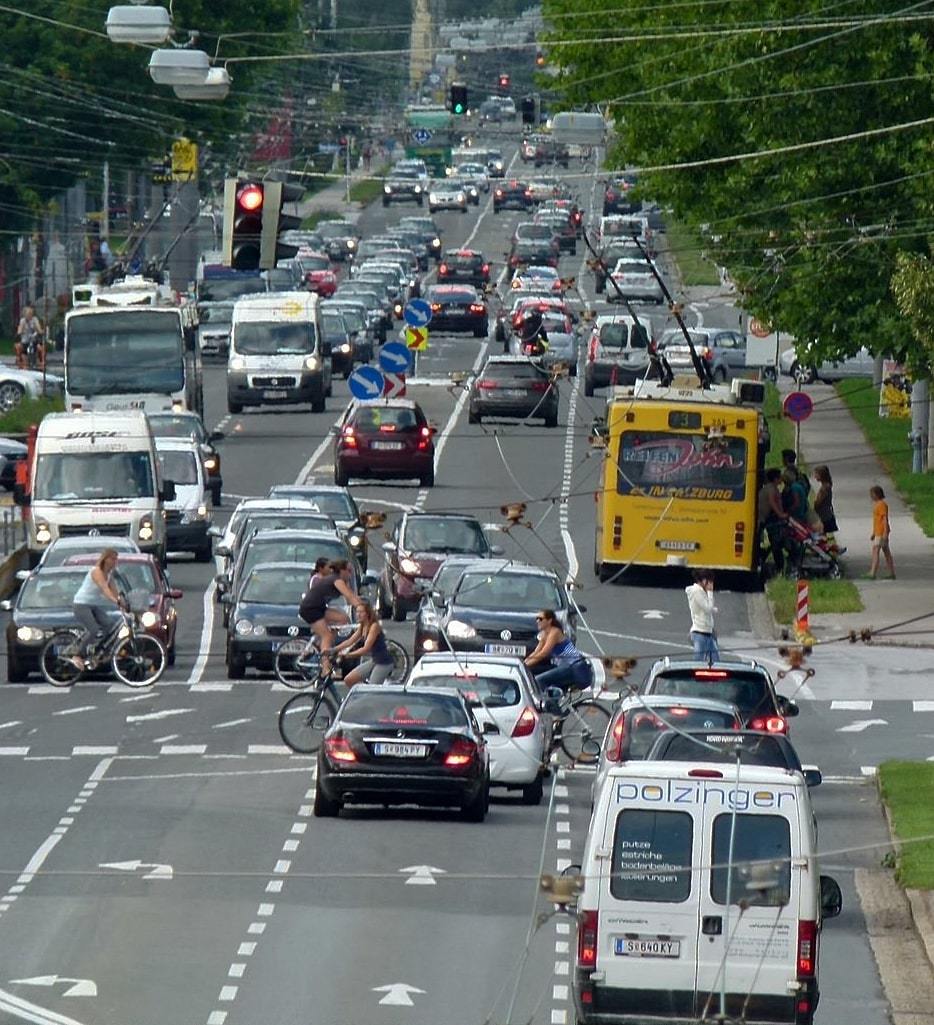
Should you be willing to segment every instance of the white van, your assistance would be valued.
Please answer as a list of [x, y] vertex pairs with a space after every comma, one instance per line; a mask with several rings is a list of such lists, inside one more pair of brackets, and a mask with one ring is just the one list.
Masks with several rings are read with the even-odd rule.
[[777, 1023], [810, 1025], [818, 1002], [818, 948], [822, 917], [838, 915], [843, 901], [834, 879], [819, 876], [814, 822], [807, 787], [802, 774], [772, 767], [735, 767], [701, 762], [640, 762], [611, 769], [598, 795], [583, 858], [574, 995], [578, 1022], [683, 1025], [717, 1018], [723, 989], [727, 1016], [754, 1025]]
[[169, 551], [188, 551], [194, 554], [196, 561], [209, 562], [213, 558], [212, 536], [209, 532], [212, 518], [212, 508], [201, 449], [197, 442], [185, 439], [160, 437], [156, 439], [156, 449], [163, 481], [174, 484], [175, 498], [166, 503], [166, 544]]
[[233, 310], [227, 373], [228, 411], [239, 414], [245, 406], [288, 403], [310, 402], [313, 412], [325, 411], [325, 398], [331, 392], [331, 357], [321, 329], [320, 299], [315, 293], [296, 291], [251, 296], [236, 300]]
[[108, 537], [128, 537], [143, 550], [165, 560], [166, 531], [162, 501], [174, 499], [174, 485], [162, 484], [152, 434], [145, 414], [140, 410], [114, 412], [59, 413], [46, 415], [39, 425], [30, 475], [31, 491], [28, 496], [17, 490], [18, 501], [31, 506], [27, 522], [27, 545], [31, 567], [36, 565], [50, 543], [60, 537], [82, 535], [101, 536], [103, 548]]

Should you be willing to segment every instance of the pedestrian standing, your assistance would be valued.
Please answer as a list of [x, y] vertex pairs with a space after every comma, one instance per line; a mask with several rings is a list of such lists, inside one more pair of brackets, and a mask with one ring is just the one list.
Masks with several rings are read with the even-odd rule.
[[685, 589], [691, 616], [690, 638], [696, 658], [705, 660], [711, 663], [720, 658], [714, 622], [714, 615], [718, 610], [714, 602], [714, 580], [712, 570], [701, 569], [694, 572], [694, 583]]
[[829, 468], [825, 465], [821, 465], [814, 468], [814, 476], [819, 485], [813, 502], [813, 509], [820, 521], [825, 534], [835, 533], [838, 529], [833, 506], [833, 483]]
[[766, 533], [777, 573], [781, 575], [784, 571], [784, 527], [788, 517], [782, 506], [781, 492], [779, 486], [781, 479], [781, 470], [773, 467], [766, 471], [765, 482], [760, 489], [757, 507], [759, 530]]
[[869, 493], [873, 503], [873, 522], [871, 538], [872, 549], [871, 556], [871, 563], [868, 578], [876, 579], [879, 567], [880, 553], [884, 556], [891, 580], [896, 579], [894, 561], [890, 551], [889, 539], [891, 531], [889, 517], [889, 510], [882, 487], [878, 486], [872, 486]]

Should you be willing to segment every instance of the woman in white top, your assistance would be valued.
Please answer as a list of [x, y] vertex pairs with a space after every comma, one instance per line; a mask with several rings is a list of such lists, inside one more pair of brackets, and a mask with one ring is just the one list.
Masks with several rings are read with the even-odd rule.
[[76, 666], [83, 670], [85, 657], [91, 642], [96, 643], [111, 627], [116, 609], [120, 604], [120, 597], [111, 580], [118, 558], [117, 550], [108, 547], [101, 554], [97, 562], [88, 572], [74, 597], [73, 604], [76, 619], [86, 629], [79, 646], [80, 655], [75, 659]]
[[696, 658], [712, 662], [720, 658], [714, 622], [714, 613], [718, 611], [714, 603], [714, 582], [712, 570], [697, 570], [694, 574], [694, 583], [685, 589], [691, 616], [690, 638]]

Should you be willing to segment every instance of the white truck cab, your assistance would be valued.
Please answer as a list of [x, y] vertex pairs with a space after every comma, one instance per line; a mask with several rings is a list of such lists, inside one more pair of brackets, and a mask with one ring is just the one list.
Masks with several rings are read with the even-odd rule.
[[819, 999], [818, 954], [822, 918], [838, 915], [842, 901], [836, 881], [819, 875], [814, 821], [806, 782], [800, 773], [778, 768], [698, 762], [633, 762], [611, 770], [599, 790], [583, 856], [574, 998], [580, 1024], [680, 1025], [718, 1019], [722, 995], [727, 1018], [757, 1024], [810, 1025]]
[[143, 550], [165, 561], [166, 529], [163, 501], [174, 499], [174, 486], [162, 483], [153, 439], [146, 416], [141, 410], [114, 412], [55, 413], [47, 415], [39, 424], [30, 476], [32, 490], [28, 498], [18, 493], [19, 500], [30, 507], [27, 523], [27, 546], [31, 565], [35, 566], [50, 543], [58, 538], [81, 535], [100, 536], [104, 548], [108, 537], [130, 538]]
[[227, 373], [228, 411], [239, 414], [245, 406], [309, 402], [314, 413], [325, 410], [325, 399], [331, 390], [331, 355], [323, 336], [319, 297], [312, 292], [294, 291], [244, 297], [236, 301], [233, 310]]

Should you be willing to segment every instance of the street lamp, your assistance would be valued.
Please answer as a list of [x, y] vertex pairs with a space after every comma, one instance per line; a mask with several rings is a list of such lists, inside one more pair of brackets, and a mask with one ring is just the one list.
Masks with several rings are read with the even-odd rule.
[[190, 100], [223, 100], [229, 95], [231, 81], [231, 77], [225, 68], [217, 67], [211, 67], [200, 83], [186, 83], [173, 86], [175, 94], [179, 99]]
[[120, 5], [110, 8], [106, 21], [106, 31], [110, 40], [117, 43], [131, 43], [147, 45], [160, 45], [168, 40], [172, 32], [172, 21], [170, 11], [163, 7], [146, 7], [135, 5]]
[[196, 85], [203, 85], [210, 69], [210, 60], [206, 51], [184, 48], [175, 49], [158, 49], [153, 51], [148, 68], [150, 76], [156, 84], [173, 86]]

